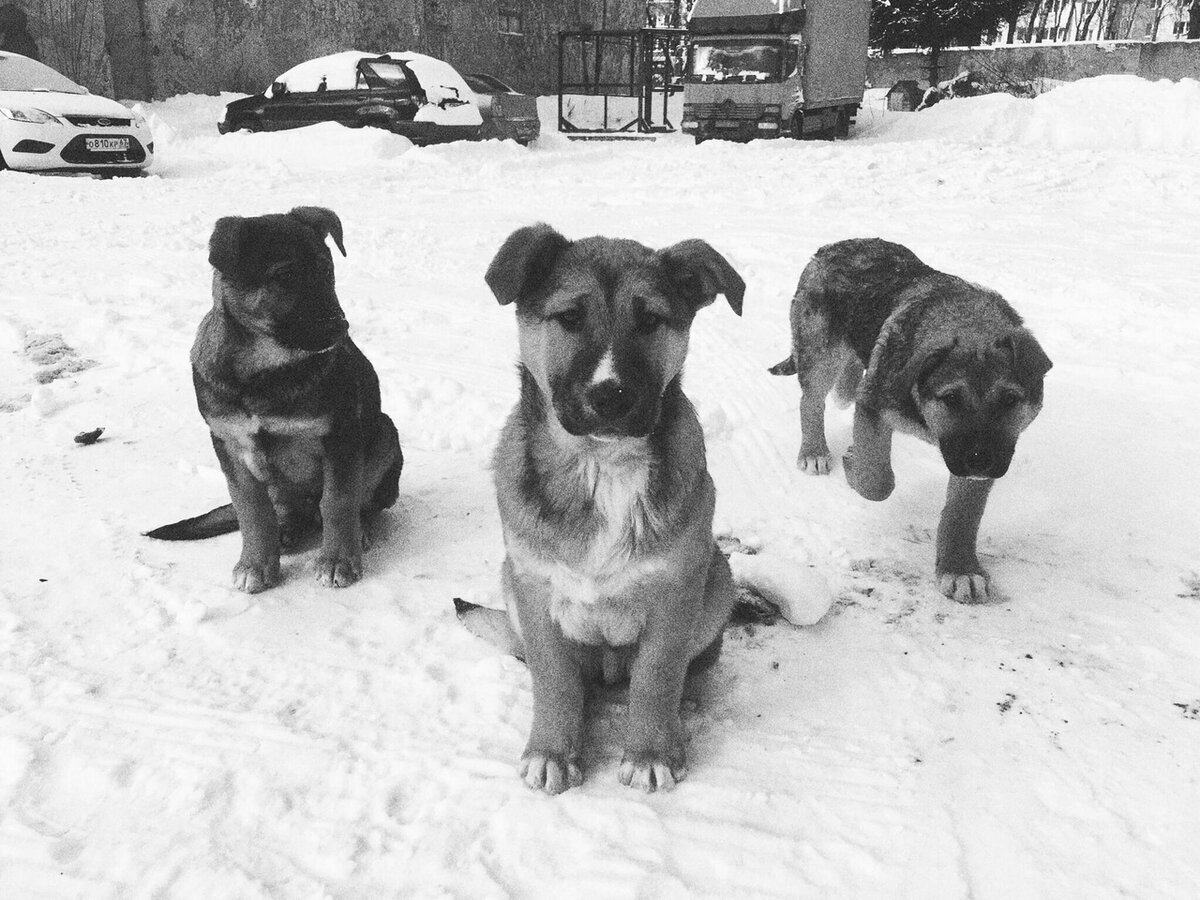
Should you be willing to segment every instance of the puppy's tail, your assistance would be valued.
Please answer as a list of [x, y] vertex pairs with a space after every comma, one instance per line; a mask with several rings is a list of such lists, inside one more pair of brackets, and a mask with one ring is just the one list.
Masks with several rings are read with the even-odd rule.
[[201, 515], [156, 528], [144, 533], [146, 537], [170, 541], [197, 540], [237, 531], [239, 526], [232, 504], [226, 504]]
[[455, 597], [453, 601], [457, 617], [463, 624], [467, 631], [491, 644], [503, 653], [524, 661], [525, 657], [525, 648], [521, 637], [514, 631], [507, 612], [503, 610], [483, 607]]
[[769, 372], [774, 375], [783, 376], [788, 376], [797, 374], [797, 368], [795, 360], [793, 356], [789, 356], [775, 365], [769, 368]]

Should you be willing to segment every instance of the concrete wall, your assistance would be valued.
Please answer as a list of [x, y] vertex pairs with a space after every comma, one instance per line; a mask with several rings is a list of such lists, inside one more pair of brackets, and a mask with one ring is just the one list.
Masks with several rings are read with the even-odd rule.
[[[1069, 81], [1106, 74], [1136, 74], [1149, 79], [1200, 78], [1200, 41], [1122, 42], [1014, 45], [948, 50], [941, 53], [939, 60], [939, 80], [945, 80], [965, 69], [981, 73], [990, 80], [1028, 81], [1040, 78]], [[899, 52], [885, 57], [874, 57], [868, 61], [867, 80], [872, 87], [889, 87], [899, 80], [914, 79], [923, 85], [928, 84], [928, 53]]]

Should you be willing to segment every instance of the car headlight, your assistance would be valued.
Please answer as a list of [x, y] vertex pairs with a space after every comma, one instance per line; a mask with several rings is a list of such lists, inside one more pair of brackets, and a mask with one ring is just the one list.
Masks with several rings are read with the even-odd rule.
[[148, 127], [148, 121], [142, 113], [136, 110], [131, 110], [131, 122], [134, 127], [140, 129]]
[[11, 120], [32, 124], [63, 124], [61, 120], [53, 115], [37, 108], [22, 108], [0, 107], [0, 115]]

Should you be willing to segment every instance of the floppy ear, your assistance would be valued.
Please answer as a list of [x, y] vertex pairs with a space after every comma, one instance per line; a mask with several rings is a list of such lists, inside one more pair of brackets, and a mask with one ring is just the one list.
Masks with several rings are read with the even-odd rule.
[[699, 239], [690, 239], [660, 250], [658, 254], [666, 268], [668, 275], [682, 293], [698, 309], [714, 302], [717, 294], [723, 294], [736, 315], [741, 315], [745, 288], [745, 282], [725, 258], [706, 242]]
[[346, 254], [343, 242], [343, 230], [341, 221], [337, 214], [330, 209], [324, 207], [310, 206], [294, 207], [289, 214], [317, 232], [323, 241], [328, 235], [332, 235], [336, 245], [344, 258]]
[[209, 263], [223, 274], [237, 281], [251, 281], [252, 272], [246, 264], [244, 250], [250, 231], [248, 219], [236, 216], [219, 218], [214, 227], [209, 243]]
[[1052, 367], [1052, 363], [1030, 331], [1026, 328], [1022, 327], [1013, 330], [997, 339], [995, 346], [1010, 353], [1013, 361], [1013, 372], [1019, 382], [1027, 388], [1036, 388]]
[[557, 258], [571, 244], [564, 236], [544, 222], [518, 229], [507, 238], [488, 267], [484, 279], [502, 306], [520, 299], [541, 285], [548, 276]]
[[914, 388], [919, 388], [928, 377], [949, 355], [955, 347], [956, 340], [952, 340], [948, 343], [917, 348], [902, 368], [895, 383], [897, 389], [905, 398], [910, 397]]

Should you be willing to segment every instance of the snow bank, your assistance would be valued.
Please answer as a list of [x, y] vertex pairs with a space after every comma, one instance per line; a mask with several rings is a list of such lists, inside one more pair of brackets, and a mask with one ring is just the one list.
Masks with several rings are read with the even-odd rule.
[[1000, 94], [946, 101], [919, 113], [886, 113], [877, 117], [877, 124], [862, 122], [861, 138], [870, 141], [935, 141], [991, 145], [1012, 145], [1058, 149], [1103, 149], [1148, 150], [1184, 153], [1200, 150], [1200, 82], [1188, 78], [1179, 82], [1145, 80], [1133, 75], [1108, 75], [1069, 83], [1031, 100]]
[[351, 129], [332, 122], [283, 131], [258, 133], [240, 132], [220, 135], [217, 129], [225, 105], [244, 95], [225, 93], [218, 96], [182, 95], [166, 101], [134, 107], [147, 116], [155, 138], [156, 156], [151, 172], [162, 175], [184, 176], [221, 168], [256, 168], [271, 171], [306, 171], [337, 172], [376, 167], [407, 152], [414, 146], [407, 138], [376, 128]]

